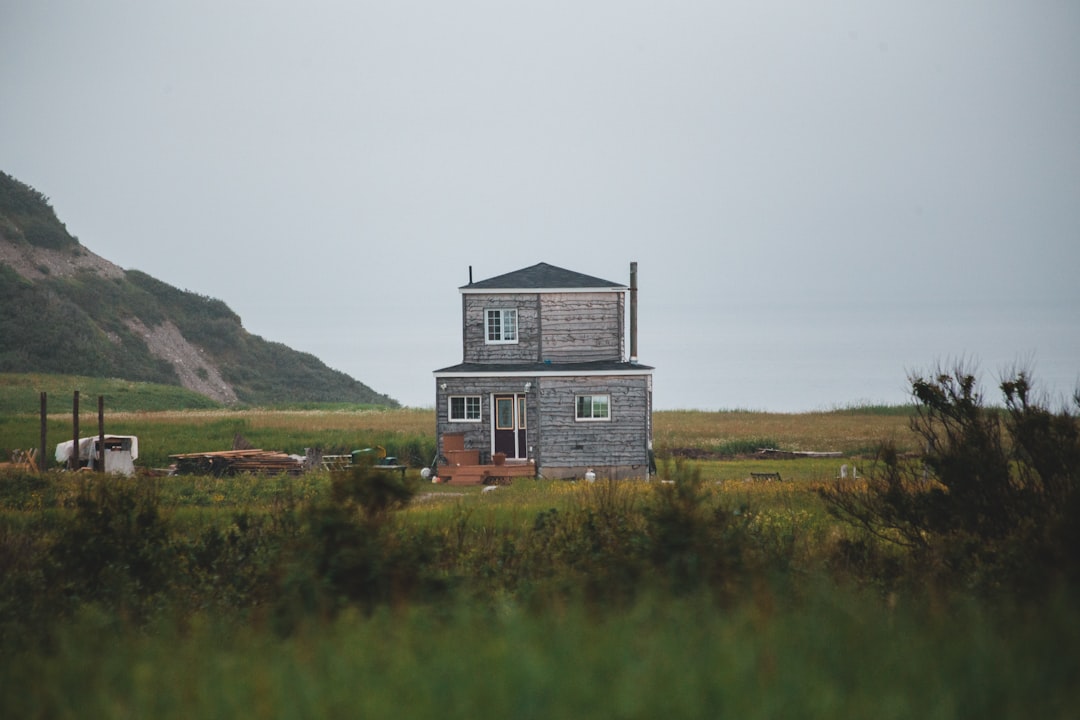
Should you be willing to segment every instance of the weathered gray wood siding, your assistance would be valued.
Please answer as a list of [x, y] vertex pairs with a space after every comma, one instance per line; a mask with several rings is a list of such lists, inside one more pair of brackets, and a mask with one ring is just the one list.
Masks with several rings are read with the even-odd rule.
[[[492, 443], [491, 428], [492, 411], [491, 406], [492, 394], [522, 394], [525, 382], [532, 382], [533, 388], [537, 388], [537, 379], [525, 377], [502, 378], [479, 377], [475, 378], [456, 378], [436, 379], [436, 430], [439, 453], [443, 453], [442, 438], [444, 433], [464, 433], [465, 448], [490, 452]], [[481, 396], [481, 422], [449, 422], [449, 397], [451, 396]], [[527, 444], [533, 446], [537, 443], [532, 434], [537, 426], [538, 409], [536, 405], [537, 398], [535, 390], [527, 394], [526, 405], [526, 420]], [[440, 388], [441, 383], [447, 383], [446, 391]]]
[[[553, 468], [608, 467], [613, 466], [647, 468], [648, 464], [651, 425], [650, 418], [649, 375], [631, 376], [565, 377], [540, 377], [538, 396], [540, 408], [539, 428], [540, 450], [536, 457], [539, 468]], [[610, 396], [610, 421], [576, 421], [575, 410], [576, 397], [584, 394], [606, 394]]]
[[[463, 357], [465, 362], [490, 363], [551, 361], [556, 362], [620, 361], [625, 353], [624, 292], [598, 292], [594, 293], [492, 294], [463, 294]], [[518, 320], [518, 342], [487, 344], [486, 339], [486, 310], [516, 308]]]
[[[540, 352], [540, 333], [539, 300], [536, 294], [463, 294], [463, 352], [464, 362], [485, 363], [526, 362], [538, 362]], [[518, 341], [514, 343], [486, 344], [486, 310], [491, 309], [503, 309], [516, 308], [518, 323]]]
[[556, 362], [618, 361], [623, 358], [624, 292], [607, 292], [603, 293], [547, 293], [540, 295], [541, 331], [541, 359]]

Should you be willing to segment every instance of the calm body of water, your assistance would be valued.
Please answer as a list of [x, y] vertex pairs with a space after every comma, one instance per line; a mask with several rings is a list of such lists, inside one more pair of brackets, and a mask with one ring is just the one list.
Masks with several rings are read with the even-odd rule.
[[1017, 365], [1030, 368], [1038, 385], [1054, 399], [1070, 397], [1080, 382], [1080, 308], [1041, 306], [992, 308], [982, 305], [939, 307], [924, 305], [863, 305], [856, 303], [826, 307], [755, 307], [753, 312], [717, 311], [703, 320], [691, 313], [664, 311], [661, 316], [646, 319], [660, 327], [643, 326], [640, 361], [656, 367], [654, 393], [656, 409], [749, 409], [789, 412], [829, 409], [854, 404], [901, 404], [909, 401], [907, 377], [910, 372], [928, 372], [962, 358], [978, 369], [987, 401], [998, 403], [1001, 396], [996, 386], [1003, 372]]
[[[963, 359], [977, 363], [988, 401], [999, 402], [996, 384], [1001, 372], [1018, 363], [1032, 366], [1037, 383], [1055, 398], [1070, 396], [1080, 380], [1080, 307], [1044, 305], [990, 307], [984, 304], [952, 305], [863, 303], [856, 297], [844, 303], [769, 304], [768, 299], [749, 298], [743, 308], [642, 304], [639, 351], [641, 363], [654, 366], [654, 397], [656, 409], [749, 409], [779, 412], [799, 412], [865, 404], [902, 404], [909, 401], [907, 373], [933, 370], [937, 364]], [[407, 324], [390, 332], [371, 333], [348, 329], [312, 308], [299, 307], [284, 301], [272, 311], [273, 325], [266, 336], [307, 352], [411, 407], [430, 407], [434, 401], [433, 370], [461, 361], [460, 305], [448, 303], [442, 316], [428, 319], [429, 325], [416, 332]]]

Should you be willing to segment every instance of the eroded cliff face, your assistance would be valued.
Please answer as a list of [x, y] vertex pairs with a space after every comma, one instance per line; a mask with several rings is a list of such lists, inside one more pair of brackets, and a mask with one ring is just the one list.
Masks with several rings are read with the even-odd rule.
[[36, 281], [51, 277], [69, 277], [80, 271], [89, 271], [106, 278], [119, 278], [124, 276], [124, 270], [113, 263], [97, 255], [80, 245], [70, 249], [51, 249], [38, 247], [25, 243], [16, 243], [8, 240], [0, 233], [0, 263], [7, 264], [22, 276], [31, 281]]
[[124, 322], [128, 328], [143, 338], [153, 355], [169, 362], [175, 370], [183, 387], [225, 404], [232, 404], [239, 401], [233, 387], [222, 376], [219, 370], [205, 355], [202, 351], [187, 341], [176, 326], [169, 320], [151, 329], [135, 317]]

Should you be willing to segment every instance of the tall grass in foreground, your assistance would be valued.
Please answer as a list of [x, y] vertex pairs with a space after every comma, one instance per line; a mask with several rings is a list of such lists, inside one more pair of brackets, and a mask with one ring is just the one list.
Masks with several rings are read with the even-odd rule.
[[1040, 616], [990, 613], [972, 605], [955, 606], [949, 613], [904, 606], [889, 608], [855, 594], [822, 589], [796, 607], [764, 589], [733, 610], [720, 610], [704, 593], [681, 598], [647, 597], [622, 610], [590, 611], [575, 603], [529, 612], [510, 601], [486, 607], [458, 601], [439, 607], [382, 609], [370, 616], [348, 613], [329, 624], [307, 626], [286, 640], [254, 627], [233, 627], [202, 617], [181, 626], [166, 624], [150, 634], [120, 630], [89, 608], [64, 629], [53, 652], [4, 662], [0, 711], [5, 717], [302, 718], [406, 717], [416, 720], [466, 718], [828, 718], [1069, 718], [1080, 704], [1080, 620], [1064, 598], [1050, 604]]
[[[487, 717], [1040, 717], [1069, 717], [1080, 700], [1080, 621], [1074, 611], [1080, 578], [1044, 561], [1047, 546], [1067, 558], [1075, 535], [1051, 533], [1049, 546], [1014, 535], [958, 571], [954, 554], [918, 553], [889, 541], [897, 535], [840, 521], [823, 486], [858, 495], [876, 487], [872, 479], [836, 481], [839, 458], [684, 460], [685, 455], [660, 453], [660, 477], [651, 482], [567, 482], [524, 480], [490, 489], [428, 485], [402, 510], [410, 480], [368, 469], [290, 478], [110, 478], [74, 473], [5, 473], [0, 484], [0, 717]], [[208, 432], [302, 439], [339, 432], [394, 436], [393, 414], [343, 413], [341, 419], [304, 413], [194, 414], [198, 420], [130, 417], [187, 442], [204, 442]], [[824, 434], [792, 417], [789, 438], [818, 450], [849, 435], [854, 449], [867, 416], [832, 416]], [[693, 417], [694, 440], [675, 436], [673, 447], [710, 447], [730, 413]], [[971, 535], [941, 536], [941, 547], [966, 552], [977, 544]], [[750, 482], [753, 471], [781, 472], [785, 482]], [[291, 434], [282, 424], [309, 417], [314, 425]], [[1018, 589], [1030, 569], [1043, 580]], [[1079, 518], [1075, 504], [1062, 506], [1061, 517]], [[759, 427], [745, 438], [781, 437]], [[915, 498], [896, 485], [895, 500]]]
[[55, 473], [44, 478], [26, 475], [0, 497], [0, 717], [491, 717], [969, 717], [1067, 717], [1080, 697], [1080, 619], [1074, 614], [1075, 587], [1024, 605], [1007, 592], [973, 597], [959, 588], [922, 591], [900, 556], [850, 541], [806, 481], [759, 484], [710, 478], [699, 464], [676, 462], [664, 469], [667, 483], [523, 481], [493, 490], [431, 486], [404, 511], [396, 475], [378, 475], [390, 484], [365, 485], [363, 472], [290, 478], [177, 478], [124, 480]]

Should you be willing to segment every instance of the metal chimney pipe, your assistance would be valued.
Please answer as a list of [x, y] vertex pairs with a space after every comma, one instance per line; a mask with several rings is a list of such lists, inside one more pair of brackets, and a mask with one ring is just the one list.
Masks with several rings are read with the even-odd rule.
[[637, 278], [637, 262], [631, 262], [630, 267], [630, 347], [630, 363], [637, 363], [638, 359], [637, 330], [638, 317]]

